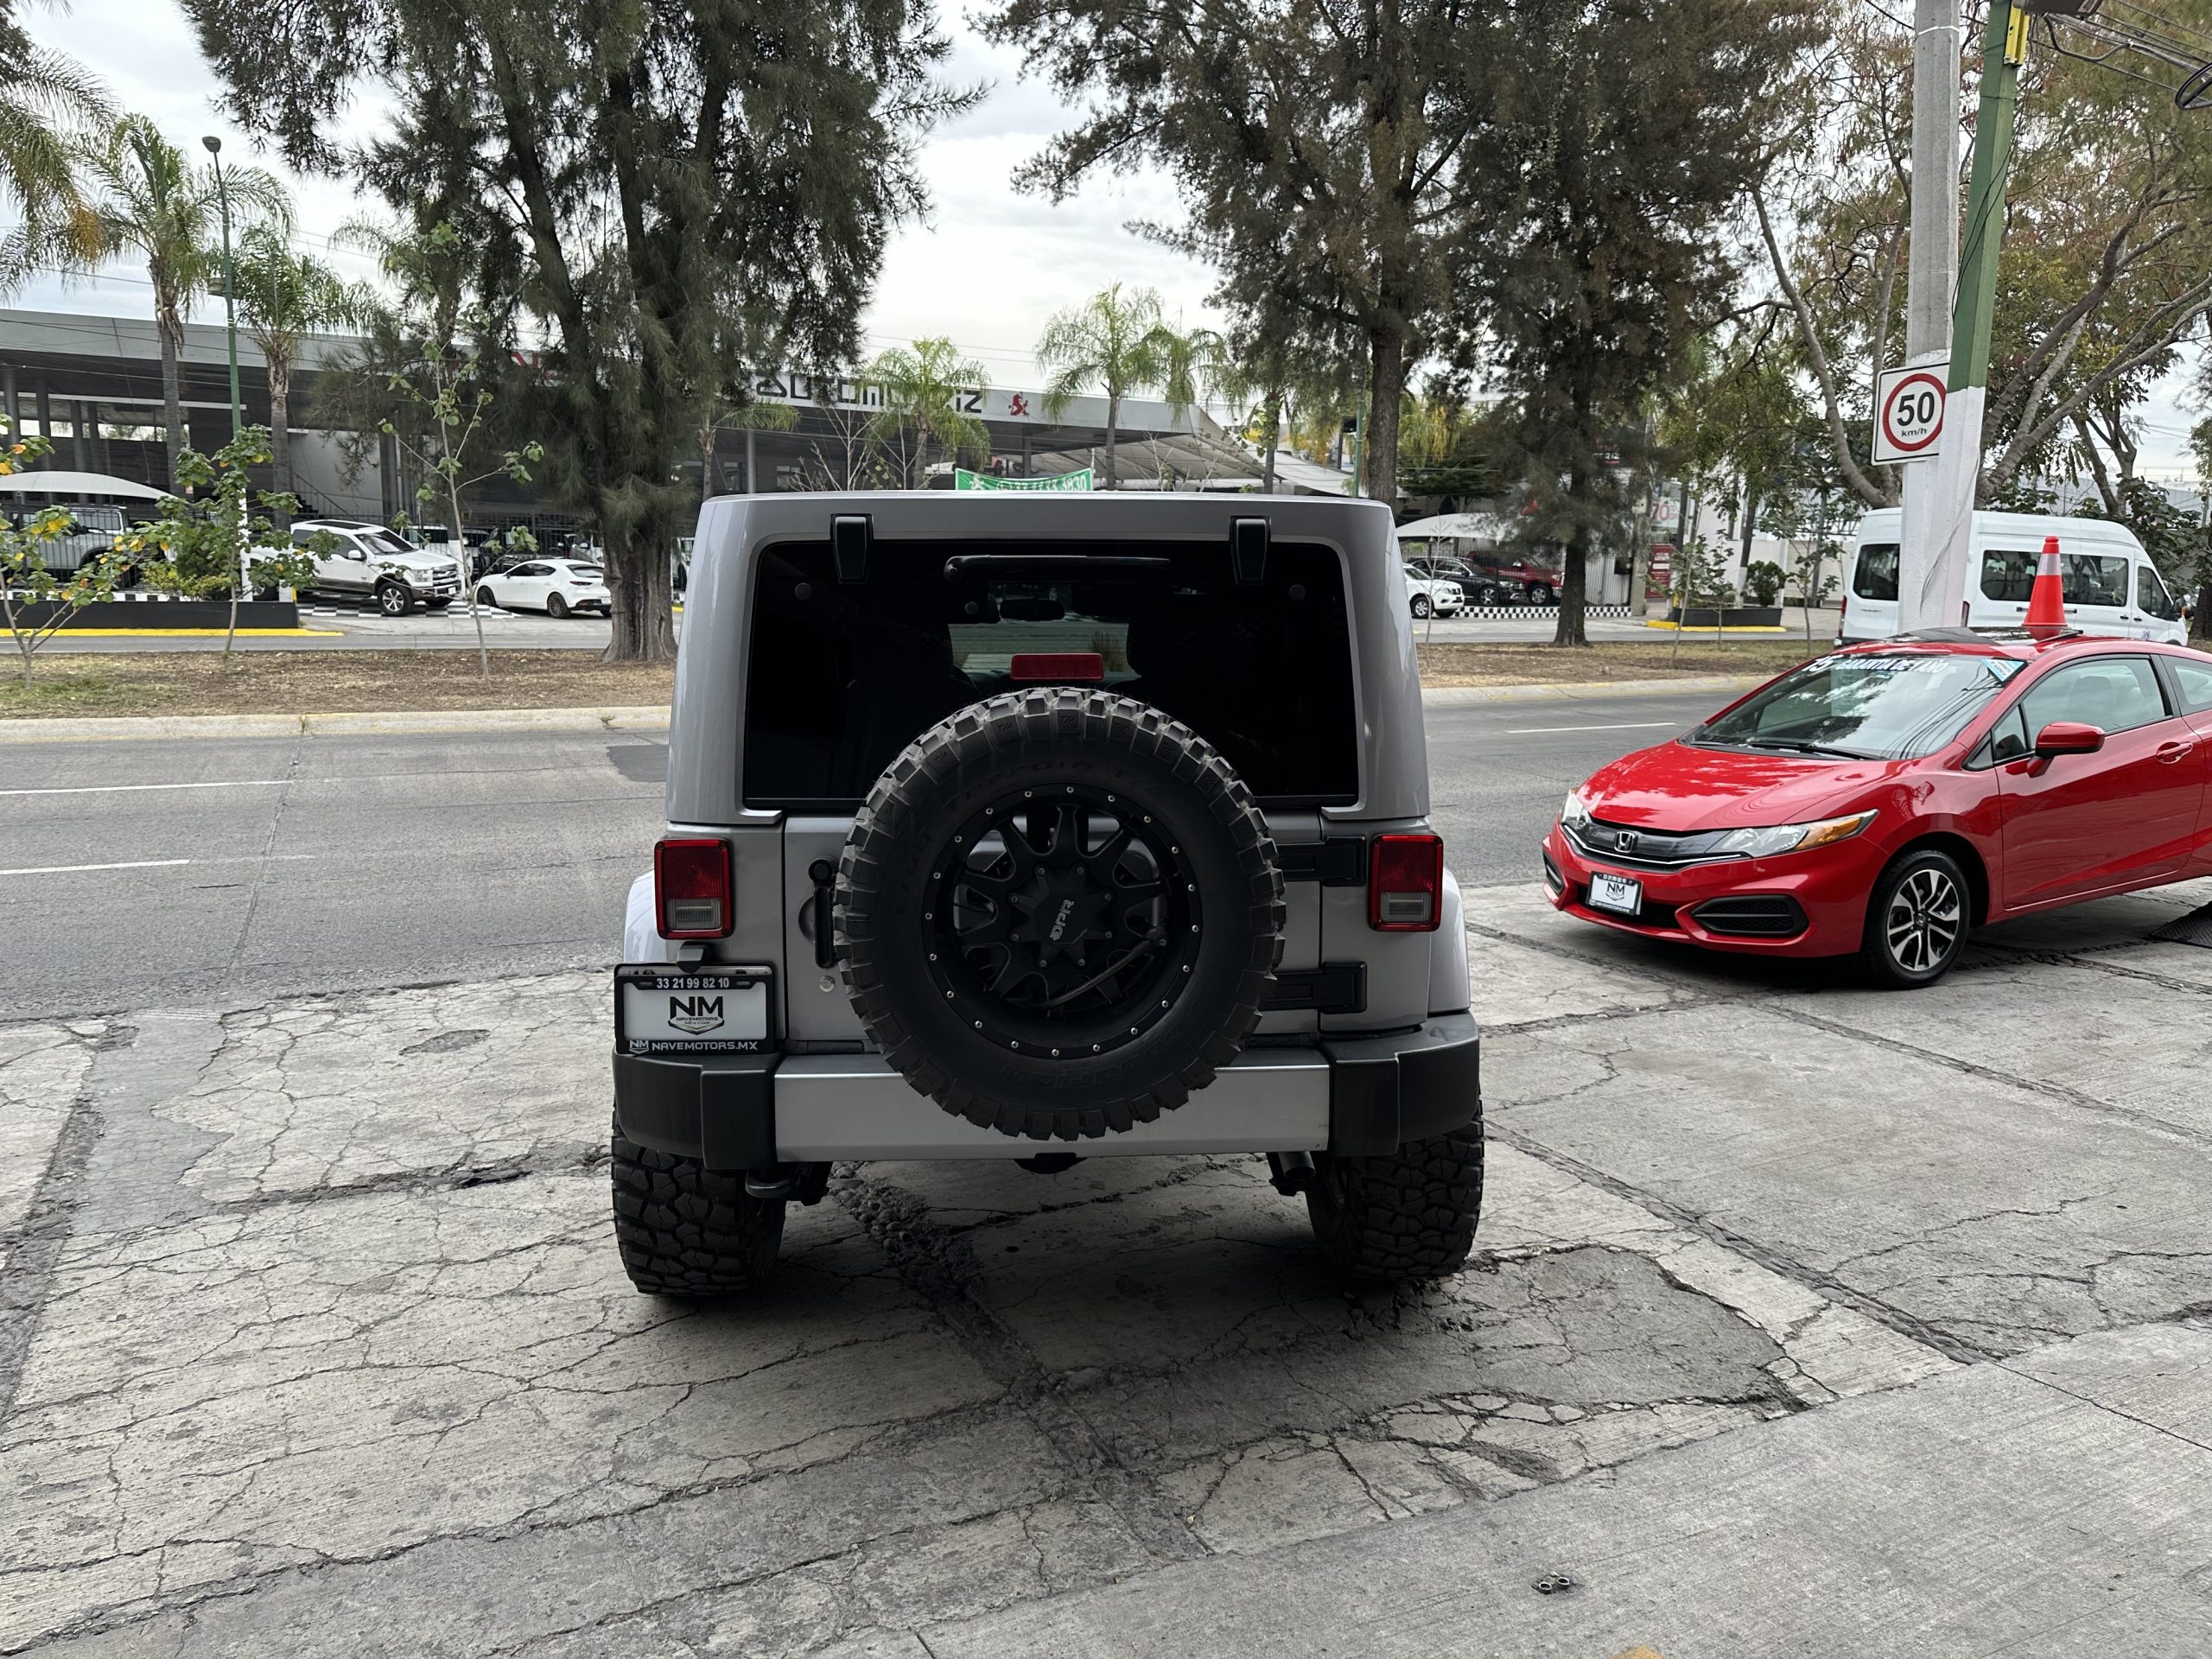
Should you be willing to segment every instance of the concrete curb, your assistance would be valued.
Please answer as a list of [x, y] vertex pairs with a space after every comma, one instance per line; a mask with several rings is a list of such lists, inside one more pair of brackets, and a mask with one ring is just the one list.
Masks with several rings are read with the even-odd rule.
[[[395, 735], [502, 732], [583, 733], [666, 729], [670, 711], [664, 704], [562, 709], [78, 718], [0, 720], [0, 745], [61, 741], [329, 735]], [[1732, 676], [1609, 682], [1560, 683], [1424, 689], [1424, 706], [1443, 707], [1601, 697], [1713, 694], [1745, 690], [1764, 682], [1764, 676]]]
[[1748, 675], [1572, 683], [1543, 683], [1490, 686], [1424, 688], [1421, 696], [1425, 707], [1447, 707], [1502, 702], [1731, 692], [1747, 690], [1765, 682], [1770, 675]]
[[334, 713], [281, 715], [206, 715], [0, 720], [0, 744], [88, 741], [315, 735], [393, 735], [510, 731], [571, 733], [665, 729], [670, 710], [664, 705], [505, 710], [400, 711], [380, 713]]

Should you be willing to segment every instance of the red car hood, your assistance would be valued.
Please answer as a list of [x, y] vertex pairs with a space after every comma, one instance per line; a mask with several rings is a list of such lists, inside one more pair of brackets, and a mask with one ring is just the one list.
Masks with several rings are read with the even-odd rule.
[[1592, 815], [1611, 823], [1682, 833], [1813, 821], [1851, 810], [1871, 790], [1916, 764], [1910, 761], [1851, 761], [1696, 747], [1674, 741], [1628, 755], [1600, 770], [1580, 787]]

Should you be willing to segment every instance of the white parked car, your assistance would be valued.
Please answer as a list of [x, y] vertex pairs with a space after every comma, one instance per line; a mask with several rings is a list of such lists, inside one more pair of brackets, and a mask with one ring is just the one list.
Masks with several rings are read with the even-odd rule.
[[1449, 580], [1421, 576], [1408, 569], [1406, 576], [1412, 616], [1424, 620], [1431, 615], [1449, 616], [1459, 614], [1465, 607], [1464, 591], [1457, 582]]
[[557, 620], [576, 611], [593, 611], [611, 615], [611, 599], [601, 565], [565, 558], [533, 558], [483, 577], [475, 593], [479, 603], [506, 609], [541, 609]]

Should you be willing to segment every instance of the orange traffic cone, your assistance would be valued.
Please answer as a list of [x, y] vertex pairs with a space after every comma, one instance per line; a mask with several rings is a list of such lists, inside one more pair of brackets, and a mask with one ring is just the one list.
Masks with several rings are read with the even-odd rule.
[[2051, 638], [2066, 629], [2057, 537], [2047, 536], [2039, 558], [2024, 625], [2027, 630], [2039, 639]]

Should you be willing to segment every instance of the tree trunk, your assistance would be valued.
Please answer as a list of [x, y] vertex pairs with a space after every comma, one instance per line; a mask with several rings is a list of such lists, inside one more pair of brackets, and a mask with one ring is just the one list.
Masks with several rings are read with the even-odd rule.
[[1399, 328], [1385, 326], [1370, 329], [1370, 367], [1369, 407], [1363, 435], [1361, 489], [1369, 497], [1381, 501], [1395, 513], [1401, 403], [1405, 382], [1404, 338]]
[[1272, 493], [1276, 486], [1276, 455], [1280, 442], [1281, 396], [1280, 388], [1270, 386], [1268, 391], [1268, 402], [1263, 423], [1261, 489], [1263, 493]]
[[[1578, 511], [1573, 529], [1563, 553], [1558, 615], [1554, 645], [1587, 647], [1586, 618], [1589, 514]], [[1591, 399], [1579, 391], [1573, 399], [1575, 456], [1568, 470], [1569, 500], [1580, 505], [1587, 500], [1592, 482], [1592, 471], [1588, 459], [1597, 449], [1591, 429]]]
[[1118, 473], [1116, 460], [1120, 394], [1118, 387], [1109, 386], [1108, 391], [1109, 404], [1104, 449], [1104, 468], [1107, 477], [1105, 487], [1110, 490], [1119, 488]]
[[[276, 493], [285, 495], [292, 492], [293, 479], [289, 445], [289, 363], [276, 356], [267, 358], [267, 379], [270, 406], [270, 439], [273, 486]], [[276, 530], [289, 530], [290, 513], [280, 511], [275, 514]], [[454, 526], [454, 532], [458, 537], [459, 525]]]
[[164, 319], [157, 328], [161, 346], [161, 363], [167, 446], [170, 468], [169, 486], [173, 493], [177, 489], [177, 476], [186, 438], [181, 391], [179, 359], [181, 341]]
[[2212, 577], [2208, 577], [2199, 587], [2190, 622], [2190, 632], [2192, 639], [2212, 642]]
[[[671, 613], [672, 589], [666, 551], [669, 544], [658, 521], [648, 519], [619, 537], [610, 533], [607, 537], [607, 572], [613, 603], [612, 634], [604, 661], [667, 661], [675, 655], [676, 645]], [[602, 525], [613, 522], [603, 511]]]

